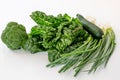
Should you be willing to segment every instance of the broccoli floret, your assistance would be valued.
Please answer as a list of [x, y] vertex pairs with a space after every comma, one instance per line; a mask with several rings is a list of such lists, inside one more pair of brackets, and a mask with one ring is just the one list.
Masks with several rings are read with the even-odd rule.
[[24, 26], [15, 22], [9, 22], [6, 27], [3, 31], [1, 37], [2, 41], [7, 45], [7, 47], [13, 50], [15, 50], [20, 49], [22, 44], [23, 44], [23, 42], [27, 40], [28, 36], [26, 32], [26, 30]]

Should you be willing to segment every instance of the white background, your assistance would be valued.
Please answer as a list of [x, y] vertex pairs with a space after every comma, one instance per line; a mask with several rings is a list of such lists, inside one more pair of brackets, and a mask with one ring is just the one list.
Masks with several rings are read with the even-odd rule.
[[26, 26], [27, 30], [27, 32], [29, 32], [32, 26], [36, 24], [35, 23], [29, 16], [33, 10], [34, 11], [39, 10], [49, 14], [57, 15], [59, 13], [67, 13], [72, 16], [75, 17], [76, 14], [79, 13], [85, 16], [92, 16], [96, 18], [98, 23], [102, 23], [111, 25], [116, 34], [116, 44], [117, 42], [116, 48], [111, 58], [110, 59], [108, 64], [106, 68], [104, 69], [99, 70], [94, 74], [81, 73], [76, 77], [77, 78], [73, 77], [74, 72], [72, 70], [59, 74], [57, 71], [61, 68], [58, 66], [59, 67], [50, 68], [46, 68], [45, 65], [49, 63], [46, 53], [30, 54], [30, 52], [26, 52], [21, 50], [16, 51], [12, 51], [7, 48], [5, 44], [4, 45], [0, 39], [0, 80], [120, 80], [120, 32], [120, 0], [0, 0], [0, 34], [1, 34], [6, 25], [9, 21], [15, 21]]

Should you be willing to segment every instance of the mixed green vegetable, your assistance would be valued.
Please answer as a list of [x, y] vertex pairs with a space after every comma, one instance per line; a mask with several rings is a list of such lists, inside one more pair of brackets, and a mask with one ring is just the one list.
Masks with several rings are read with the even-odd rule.
[[102, 65], [106, 66], [110, 57], [112, 54], [114, 50], [115, 46], [115, 36], [114, 32], [111, 27], [106, 29], [102, 29], [85, 19], [82, 15], [78, 14], [76, 16], [78, 17], [76, 18], [71, 17], [67, 14], [61, 15], [63, 14], [58, 14], [57, 16], [49, 15], [45, 14], [44, 12], [36, 11], [35, 12], [31, 12], [33, 13], [29, 16], [36, 22], [36, 25], [31, 28], [31, 32], [27, 34], [24, 26], [15, 22], [9, 22], [6, 27], [1, 36], [2, 41], [11, 49], [14, 50], [22, 48], [23, 49], [32, 53], [35, 53], [43, 51], [47, 51], [48, 53], [48, 59], [50, 62], [51, 63], [46, 66], [49, 67], [53, 67], [57, 65], [63, 65], [63, 67], [58, 71], [60, 72], [64, 72], [72, 67], [75, 71], [74, 77], [75, 76], [88, 65], [91, 64], [91, 66], [89, 70], [86, 71], [90, 72], [88, 73], [93, 72]]

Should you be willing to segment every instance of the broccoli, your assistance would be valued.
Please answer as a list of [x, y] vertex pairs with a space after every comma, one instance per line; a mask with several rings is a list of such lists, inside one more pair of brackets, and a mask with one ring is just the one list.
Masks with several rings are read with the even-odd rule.
[[25, 27], [23, 25], [19, 24], [16, 22], [9, 22], [6, 27], [3, 31], [1, 36], [1, 40], [7, 45], [7, 47], [13, 50], [16, 50], [21, 48], [21, 46], [23, 43], [24, 42], [28, 39], [28, 35], [27, 35]]

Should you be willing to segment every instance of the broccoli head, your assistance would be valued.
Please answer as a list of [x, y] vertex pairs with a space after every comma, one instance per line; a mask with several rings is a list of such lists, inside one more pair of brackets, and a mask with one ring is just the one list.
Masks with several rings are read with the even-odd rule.
[[24, 26], [15, 22], [9, 22], [6, 27], [3, 31], [1, 36], [1, 40], [7, 45], [7, 47], [13, 50], [16, 50], [21, 48], [21, 46], [23, 43], [24, 42], [28, 39], [28, 34], [27, 36], [26, 30]]

